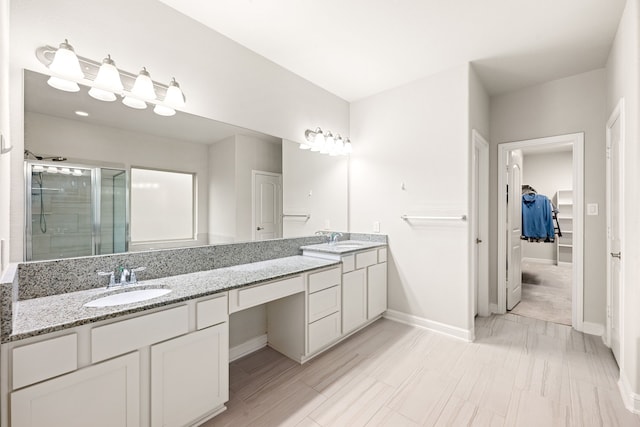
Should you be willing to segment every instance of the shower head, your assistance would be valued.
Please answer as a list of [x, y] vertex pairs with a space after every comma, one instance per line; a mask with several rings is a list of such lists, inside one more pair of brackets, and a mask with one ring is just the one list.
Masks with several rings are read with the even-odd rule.
[[24, 150], [24, 156], [26, 160], [29, 156], [31, 156], [37, 160], [50, 160], [56, 162], [60, 162], [65, 161], [68, 159], [66, 157], [58, 156], [51, 156], [45, 157], [38, 155], [27, 149]]

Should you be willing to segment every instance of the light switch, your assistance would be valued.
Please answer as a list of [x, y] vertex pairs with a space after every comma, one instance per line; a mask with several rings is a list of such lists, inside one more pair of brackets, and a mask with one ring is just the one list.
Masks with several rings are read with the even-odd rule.
[[373, 224], [373, 232], [375, 233], [379, 233], [380, 231], [380, 222], [378, 221], [374, 221]]
[[591, 203], [587, 204], [587, 215], [598, 215], [598, 204], [596, 203]]

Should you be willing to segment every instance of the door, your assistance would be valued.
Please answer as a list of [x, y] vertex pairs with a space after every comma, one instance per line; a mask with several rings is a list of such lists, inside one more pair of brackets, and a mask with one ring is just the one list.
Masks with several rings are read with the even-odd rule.
[[620, 189], [621, 185], [621, 157], [623, 110], [621, 101], [609, 120], [607, 124], [607, 189], [608, 207], [607, 214], [608, 262], [608, 298], [607, 317], [609, 344], [616, 359], [620, 365], [621, 348], [620, 344], [621, 330], [621, 267], [622, 261], [621, 246], [621, 206], [622, 202]]
[[265, 172], [253, 171], [253, 196], [254, 194], [253, 207], [254, 229], [253, 234], [254, 240], [274, 239], [282, 236], [281, 231], [281, 175]]
[[355, 329], [365, 323], [367, 319], [367, 290], [365, 269], [359, 269], [343, 274], [342, 291], [342, 333], [345, 334]]
[[140, 388], [139, 353], [136, 352], [101, 363], [16, 391], [11, 394], [11, 425], [29, 427], [45, 426], [52, 427], [132, 427], [140, 425]]
[[367, 267], [367, 299], [368, 303], [367, 318], [371, 319], [384, 313], [387, 309], [387, 262]]
[[222, 409], [222, 405], [228, 400], [228, 363], [228, 324], [227, 322], [151, 346], [151, 426], [178, 426], [190, 425]]
[[473, 181], [472, 204], [473, 208], [472, 227], [474, 239], [472, 260], [473, 266], [474, 289], [472, 303], [474, 317], [478, 315], [478, 297], [480, 289], [479, 282], [480, 278], [479, 277], [479, 245], [482, 241], [479, 234], [479, 207], [480, 177], [479, 167], [480, 149], [476, 145], [473, 149], [474, 150], [473, 163]]
[[507, 170], [508, 170], [507, 211], [507, 288], [507, 310], [511, 310], [520, 302], [522, 293], [521, 260], [522, 256], [521, 231], [521, 211], [522, 207], [521, 202], [522, 160], [522, 150], [513, 150], [508, 153], [509, 158]]

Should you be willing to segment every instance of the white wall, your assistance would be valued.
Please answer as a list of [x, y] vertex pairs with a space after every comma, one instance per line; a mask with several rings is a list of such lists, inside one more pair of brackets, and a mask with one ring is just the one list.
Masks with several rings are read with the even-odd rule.
[[[12, 152], [11, 204], [23, 206], [22, 160], [23, 138], [22, 68], [46, 73], [45, 67], [35, 58], [35, 48], [47, 44], [56, 45], [67, 37], [79, 55], [98, 60], [110, 53], [121, 69], [136, 72], [144, 65], [149, 69], [153, 78], [167, 83], [174, 75], [187, 95], [186, 112], [293, 140], [302, 140], [305, 129], [321, 125], [345, 135], [349, 134], [348, 103], [172, 9], [154, 0], [129, 1], [125, 0], [101, 1], [64, 0], [56, 1], [11, 1], [11, 54], [10, 58], [11, 88], [11, 128], [16, 149]], [[20, 240], [23, 228], [22, 212], [11, 212], [11, 241]], [[13, 260], [21, 259], [21, 250], [11, 247]]]
[[252, 211], [253, 207], [252, 192], [252, 170], [257, 170], [275, 173], [282, 173], [282, 144], [270, 142], [254, 137], [239, 134], [213, 144], [209, 148], [210, 177], [209, 184], [210, 189], [209, 206], [209, 243], [225, 243], [252, 240]]
[[388, 234], [390, 244], [388, 301], [389, 309], [420, 318], [431, 325], [441, 325], [468, 337], [473, 326], [470, 314], [468, 268], [468, 223], [457, 220], [439, 222], [419, 221], [407, 222], [400, 219], [401, 214], [420, 215], [468, 215], [469, 185], [469, 68], [467, 64], [353, 103], [351, 107], [351, 129], [354, 145], [350, 168], [350, 232], [371, 232], [373, 221], [380, 221], [382, 233]]
[[[9, 64], [9, 0], [0, 0], [0, 133], [5, 139], [7, 144], [11, 144], [9, 108], [10, 104], [9, 95], [9, 73], [10, 69]], [[9, 260], [10, 218], [10, 169], [11, 165], [10, 158], [10, 154], [0, 154], [0, 246], [2, 249], [0, 252], [0, 276]]]
[[[25, 147], [38, 154], [60, 155], [69, 158], [69, 162], [76, 161], [96, 165], [105, 164], [117, 164], [129, 168], [133, 166], [193, 173], [197, 174], [198, 188], [197, 194], [198, 202], [198, 218], [197, 241], [184, 244], [207, 244], [208, 226], [208, 162], [206, 145], [174, 140], [116, 128], [84, 123], [79, 120], [69, 120], [28, 111], [25, 115]], [[12, 251], [19, 251], [19, 259], [22, 259], [22, 234], [12, 242]], [[18, 213], [24, 216], [24, 205], [12, 206], [12, 215]], [[145, 244], [131, 246], [130, 250], [139, 250], [150, 246]], [[24, 187], [15, 188], [24, 194]], [[163, 246], [153, 243], [154, 248]]]
[[623, 303], [623, 321], [621, 380], [628, 388], [625, 397], [628, 404], [633, 400], [629, 393], [635, 393], [635, 410], [640, 414], [640, 347], [640, 273], [640, 269], [637, 261], [640, 257], [640, 243], [637, 237], [640, 233], [640, 196], [637, 189], [640, 178], [640, 157], [638, 123], [639, 112], [638, 96], [640, 73], [640, 5], [638, 0], [628, 0], [616, 36], [607, 64], [607, 88], [606, 113], [608, 117], [621, 97], [625, 99], [625, 126], [624, 133], [625, 143], [623, 155], [624, 166], [623, 189], [622, 199], [624, 203], [623, 213], [624, 235], [622, 251], [623, 261], [622, 268], [624, 296]]
[[311, 235], [319, 230], [325, 230], [348, 231], [348, 157], [342, 156], [332, 156], [299, 149], [299, 144], [291, 141], [283, 140], [282, 148], [283, 186], [283, 214], [311, 214], [308, 220], [298, 217], [284, 217], [283, 222], [283, 237], [295, 237]]
[[[569, 190], [573, 189], [572, 176], [572, 151], [565, 151], [563, 152], [541, 153], [523, 153], [523, 184], [531, 185], [538, 193], [546, 196], [553, 201], [555, 195], [558, 190]], [[551, 261], [555, 262], [556, 256], [556, 243], [539, 243], [523, 241], [523, 257]]]
[[585, 216], [584, 227], [584, 321], [605, 325], [605, 313], [606, 289], [605, 283], [606, 263], [605, 173], [605, 154], [606, 90], [604, 69], [599, 69], [513, 92], [491, 97], [491, 154], [490, 201], [491, 211], [490, 234], [490, 302], [497, 303], [497, 143], [508, 142], [557, 135], [581, 132], [585, 133], [584, 197], [585, 203], [596, 203], [601, 207], [599, 216]]

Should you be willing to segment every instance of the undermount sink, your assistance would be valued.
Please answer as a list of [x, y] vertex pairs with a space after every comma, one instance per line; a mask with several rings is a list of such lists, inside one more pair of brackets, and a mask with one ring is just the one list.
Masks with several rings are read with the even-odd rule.
[[350, 242], [339, 242], [334, 245], [337, 247], [343, 249], [356, 249], [362, 247], [363, 245], [362, 243]]
[[154, 288], [152, 289], [144, 289], [122, 292], [103, 297], [90, 301], [83, 306], [97, 308], [128, 304], [145, 301], [151, 299], [166, 295], [172, 291], [171, 289]]

